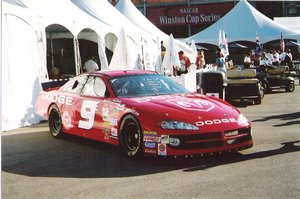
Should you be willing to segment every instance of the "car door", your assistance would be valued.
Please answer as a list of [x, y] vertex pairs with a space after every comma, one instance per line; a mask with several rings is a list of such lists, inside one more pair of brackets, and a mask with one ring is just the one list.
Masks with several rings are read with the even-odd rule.
[[80, 129], [78, 126], [78, 123], [80, 119], [80, 111], [82, 104], [82, 100], [80, 96], [82, 89], [88, 78], [88, 76], [86, 75], [82, 75], [74, 78], [70, 80], [62, 87], [60, 91], [60, 95], [67, 99], [68, 103], [62, 103], [59, 108], [61, 112], [62, 121], [64, 130], [64, 132], [71, 134], [82, 136]]
[[107, 134], [110, 133], [106, 130], [103, 118], [103, 111], [104, 111], [103, 107], [108, 96], [108, 91], [104, 81], [101, 77], [95, 76], [89, 76], [81, 91], [80, 97], [81, 105], [79, 110], [78, 108], [79, 118], [78, 123], [78, 127], [80, 130], [82, 136], [88, 138], [96, 140], [103, 141], [107, 140]]

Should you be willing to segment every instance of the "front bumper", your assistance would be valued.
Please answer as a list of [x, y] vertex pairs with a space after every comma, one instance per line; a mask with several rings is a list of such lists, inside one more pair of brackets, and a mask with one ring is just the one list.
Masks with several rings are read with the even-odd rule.
[[[251, 131], [251, 127], [247, 127], [228, 131], [218, 132], [212, 132], [193, 134], [161, 135], [160, 139], [156, 139], [154, 143], [150, 144], [148, 143], [152, 143], [148, 140], [144, 140], [144, 154], [151, 154], [161, 156], [180, 156], [199, 155], [211, 153], [216, 153], [228, 151], [236, 151], [243, 150], [249, 148], [253, 146]], [[180, 140], [180, 144], [176, 146], [172, 146], [171, 142], [169, 141], [175, 138]]]

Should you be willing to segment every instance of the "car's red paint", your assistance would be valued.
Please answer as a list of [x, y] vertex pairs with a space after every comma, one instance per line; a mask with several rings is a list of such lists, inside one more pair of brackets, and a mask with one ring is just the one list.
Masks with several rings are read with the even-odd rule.
[[[110, 80], [116, 78], [126, 76], [131, 77], [156, 74], [154, 72], [134, 70], [135, 71], [118, 71], [96, 72], [89, 75], [101, 78], [106, 86], [106, 91], [110, 96], [91, 96], [83, 95], [83, 90], [79, 93], [69, 93], [62, 89], [41, 92], [38, 98], [36, 108], [37, 113], [48, 119], [49, 108], [51, 104], [56, 104], [59, 109], [62, 120], [63, 128], [63, 132], [117, 145], [119, 145], [120, 125], [124, 117], [128, 114], [134, 115], [139, 122], [142, 133], [142, 146], [141, 150], [146, 154], [160, 155], [164, 156], [169, 155], [190, 155], [244, 149], [252, 146], [251, 127], [251, 123], [243, 116], [239, 110], [224, 101], [217, 98], [205, 96], [200, 94], [187, 92], [181, 93], [151, 96], [127, 97], [119, 97]], [[185, 129], [164, 129], [159, 125], [163, 121], [178, 121], [190, 124], [199, 130]], [[170, 145], [176, 139], [180, 140], [179, 146]], [[88, 76], [87, 74], [83, 74], [82, 77]]]

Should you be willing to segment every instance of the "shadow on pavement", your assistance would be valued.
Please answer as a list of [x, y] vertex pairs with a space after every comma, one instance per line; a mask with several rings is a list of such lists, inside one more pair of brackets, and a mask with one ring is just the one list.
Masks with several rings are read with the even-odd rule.
[[285, 114], [275, 115], [254, 120], [251, 122], [264, 122], [270, 120], [274, 120], [272, 119], [278, 120], [285, 121], [284, 123], [280, 124], [272, 125], [275, 127], [287, 126], [296, 124], [300, 124], [300, 112], [294, 112], [296, 113], [291, 113]]
[[83, 178], [101, 178], [122, 177], [146, 175], [150, 174], [170, 171], [175, 170], [182, 170], [185, 172], [207, 169], [221, 165], [235, 163], [248, 160], [295, 152], [300, 151], [300, 147], [295, 145], [298, 141], [283, 143], [281, 148], [272, 150], [243, 155], [239, 153], [217, 155], [189, 158], [162, 158], [146, 157], [138, 159], [129, 159], [120, 154], [118, 147], [76, 137], [69, 136], [64, 140], [53, 139], [48, 132], [41, 132], [39, 133], [30, 133], [14, 135], [2, 136], [2, 171], [11, 173], [29, 176], [50, 177]]

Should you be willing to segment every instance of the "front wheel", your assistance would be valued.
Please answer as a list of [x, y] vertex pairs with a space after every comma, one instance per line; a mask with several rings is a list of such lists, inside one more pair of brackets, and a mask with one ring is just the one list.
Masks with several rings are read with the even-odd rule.
[[123, 153], [128, 157], [133, 157], [140, 156], [142, 153], [142, 148], [143, 150], [142, 143], [142, 137], [141, 128], [137, 119], [132, 115], [127, 115], [122, 121], [120, 127], [120, 145]]
[[63, 137], [62, 122], [61, 116], [58, 107], [56, 105], [52, 105], [49, 109], [49, 120], [48, 118], [49, 127], [51, 135], [55, 138], [61, 138]]

